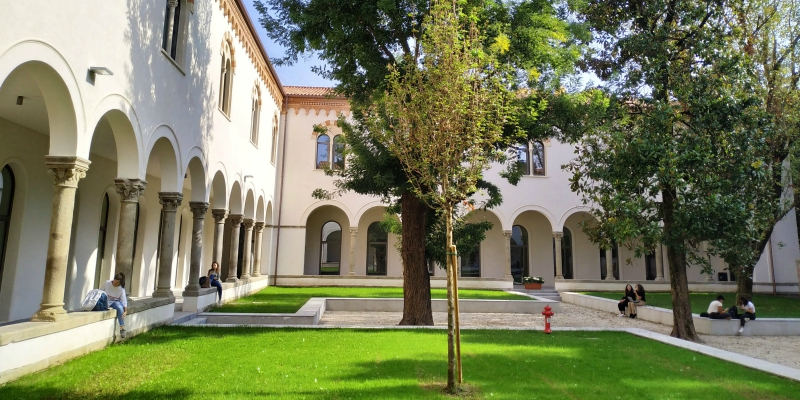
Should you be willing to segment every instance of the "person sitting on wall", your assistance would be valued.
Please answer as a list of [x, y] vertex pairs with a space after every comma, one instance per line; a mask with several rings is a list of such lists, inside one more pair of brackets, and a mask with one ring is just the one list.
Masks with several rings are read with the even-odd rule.
[[747, 298], [749, 297], [743, 295], [739, 297], [739, 301], [736, 307], [732, 307], [730, 311], [732, 318], [740, 319], [740, 329], [737, 331], [742, 334], [744, 329], [745, 323], [745, 319], [756, 320], [755, 308], [752, 302]]
[[633, 301], [628, 301], [629, 315], [630, 318], [637, 318], [637, 306], [645, 306], [646, 304], [645, 290], [641, 284], [637, 284], [634, 293]]
[[126, 336], [126, 332], [124, 328], [125, 323], [124, 319], [127, 313], [127, 297], [124, 285], [125, 279], [125, 275], [120, 272], [115, 275], [113, 280], [106, 281], [102, 289], [107, 295], [109, 309], [115, 309], [117, 313], [117, 317], [120, 327], [120, 337], [124, 339]]
[[629, 303], [634, 301], [636, 295], [631, 285], [627, 284], [625, 288], [625, 292], [623, 298], [619, 301], [618, 308], [620, 312], [619, 317], [625, 317], [625, 311], [628, 307]]
[[219, 264], [215, 261], [213, 261], [207, 275], [210, 282], [210, 286], [216, 287], [217, 291], [217, 302], [221, 303], [222, 290], [222, 286], [220, 280], [220, 269]]
[[707, 312], [699, 314], [702, 317], [706, 317], [712, 319], [723, 319], [730, 320], [731, 318], [730, 314], [728, 309], [723, 309], [724, 296], [718, 294], [716, 300], [712, 301], [709, 306]]

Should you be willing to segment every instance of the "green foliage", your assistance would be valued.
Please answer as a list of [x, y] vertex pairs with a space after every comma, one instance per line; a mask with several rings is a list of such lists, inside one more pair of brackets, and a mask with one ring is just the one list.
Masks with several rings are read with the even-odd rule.
[[538, 283], [543, 284], [544, 282], [544, 278], [540, 276], [525, 276], [527, 277], [523, 277], [523, 283]]

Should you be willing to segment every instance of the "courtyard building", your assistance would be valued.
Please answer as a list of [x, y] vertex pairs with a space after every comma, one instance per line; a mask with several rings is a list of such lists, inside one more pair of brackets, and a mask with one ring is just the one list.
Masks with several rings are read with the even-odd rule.
[[[212, 261], [220, 262], [227, 302], [270, 285], [402, 286], [403, 267], [397, 245], [399, 238], [378, 228], [387, 206], [377, 198], [350, 193], [327, 201], [312, 198], [314, 189], [333, 189], [334, 178], [324, 175], [325, 167], [348, 168], [337, 118], [350, 115], [348, 101], [323, 88], [282, 85], [242, 0], [166, 0], [111, 2], [100, 0], [29, 1], [5, 2], [0, 7], [0, 320], [0, 336], [27, 329], [21, 337], [32, 339], [98, 323], [113, 323], [113, 318], [80, 320], [51, 329], [39, 324], [71, 321], [85, 294], [120, 272], [125, 273], [135, 333], [173, 319], [176, 297], [182, 299], [183, 311], [196, 311], [213, 304], [215, 291], [199, 287], [198, 277], [206, 275]], [[493, 226], [475, 253], [459, 255], [462, 287], [510, 289], [525, 276], [543, 276], [546, 285], [570, 289], [634, 281], [668, 284], [665, 249], [655, 248], [644, 259], [622, 246], [604, 250], [591, 243], [579, 225], [592, 219], [580, 198], [569, 189], [569, 174], [560, 167], [573, 158], [574, 145], [550, 140], [515, 147], [526, 173], [515, 187], [500, 177], [501, 166], [495, 164], [484, 177], [500, 187], [504, 200], [500, 207], [470, 212], [468, 221], [489, 220]], [[755, 269], [755, 291], [798, 293], [798, 240], [794, 209], [776, 227], [771, 243]], [[689, 268], [689, 283], [732, 281], [721, 259], [711, 258], [715, 274], [703, 275], [699, 267]], [[432, 286], [445, 287], [444, 269], [431, 268]], [[24, 371], [25, 366], [0, 367], [0, 382], [9, 379], [9, 371]], [[41, 355], [39, 362], [58, 359], [54, 353]], [[327, 126], [327, 133], [315, 133], [314, 125]]]

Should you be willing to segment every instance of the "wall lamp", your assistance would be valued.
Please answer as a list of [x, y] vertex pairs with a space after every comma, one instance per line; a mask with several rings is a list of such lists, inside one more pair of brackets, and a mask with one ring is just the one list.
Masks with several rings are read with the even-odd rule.
[[113, 75], [112, 71], [106, 67], [89, 67], [89, 71], [94, 74], [99, 75]]
[[245, 174], [244, 179], [246, 182], [248, 178], [251, 178], [252, 180], [253, 176], [251, 175], [246, 175]]

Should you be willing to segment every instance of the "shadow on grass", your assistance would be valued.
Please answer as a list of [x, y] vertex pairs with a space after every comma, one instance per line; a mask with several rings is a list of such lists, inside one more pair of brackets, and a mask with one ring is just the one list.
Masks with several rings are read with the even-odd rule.
[[[30, 399], [141, 399], [186, 399], [191, 397], [195, 394], [190, 391], [180, 389], [174, 390], [167, 389], [159, 390], [139, 390], [139, 389], [124, 393], [109, 392], [101, 393], [90, 393], [79, 390], [81, 389], [69, 390], [65, 390], [64, 388], [33, 386], [7, 386], [5, 387], [0, 387], [0, 397], [7, 399], [23, 400]], [[108, 382], [109, 387], [115, 382]]]

